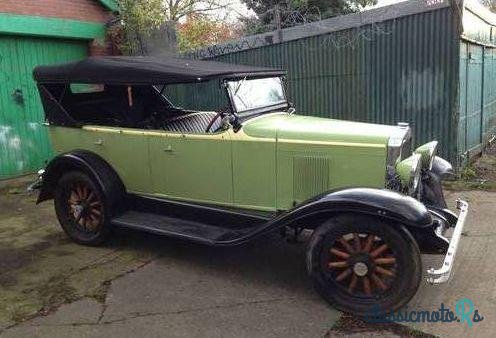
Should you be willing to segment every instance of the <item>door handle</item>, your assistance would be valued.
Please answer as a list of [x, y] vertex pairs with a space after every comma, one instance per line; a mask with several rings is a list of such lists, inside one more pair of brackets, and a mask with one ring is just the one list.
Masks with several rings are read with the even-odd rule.
[[173, 150], [172, 145], [167, 145], [165, 149], [164, 147], [164, 152], [173, 152]]
[[103, 145], [103, 141], [104, 140], [100, 139], [98, 140], [92, 143], [94, 143], [94, 145], [102, 146]]

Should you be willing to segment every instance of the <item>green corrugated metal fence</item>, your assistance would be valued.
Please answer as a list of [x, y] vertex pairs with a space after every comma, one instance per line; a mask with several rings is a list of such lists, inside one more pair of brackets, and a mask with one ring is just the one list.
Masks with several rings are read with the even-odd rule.
[[491, 47], [475, 44], [470, 42], [462, 41], [460, 45], [460, 61], [459, 104], [459, 125], [458, 129], [459, 133], [458, 137], [459, 151], [462, 154], [469, 154], [479, 151], [482, 145], [494, 134], [496, 126], [496, 49]]
[[452, 112], [457, 109], [458, 57], [458, 40], [456, 36], [456, 27], [450, 7], [440, 9], [328, 34], [315, 35], [300, 39], [216, 56], [215, 60], [237, 63], [278, 67], [288, 70], [289, 94], [299, 113], [335, 118], [392, 124], [403, 121], [411, 123], [415, 131], [414, 137], [417, 144], [438, 138], [442, 145], [442, 155], [454, 161], [456, 156], [456, 121]]
[[87, 42], [25, 37], [0, 35], [0, 179], [31, 172], [42, 167], [46, 159], [50, 157], [52, 152], [45, 128], [43, 128], [43, 113], [38, 92], [32, 78], [32, 71], [35, 66], [41, 64], [46, 64], [84, 58], [87, 54]]

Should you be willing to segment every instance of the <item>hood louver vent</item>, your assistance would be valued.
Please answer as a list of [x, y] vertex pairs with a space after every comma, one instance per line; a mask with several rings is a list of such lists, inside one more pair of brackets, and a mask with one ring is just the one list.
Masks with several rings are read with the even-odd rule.
[[329, 159], [324, 157], [315, 157], [306, 156], [302, 157], [293, 157], [293, 194], [295, 203], [300, 203], [307, 199], [325, 191], [328, 190], [330, 172]]

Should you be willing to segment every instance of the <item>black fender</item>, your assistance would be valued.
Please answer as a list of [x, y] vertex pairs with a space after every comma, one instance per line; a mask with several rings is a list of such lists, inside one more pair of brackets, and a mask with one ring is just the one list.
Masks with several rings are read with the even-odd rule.
[[436, 156], [433, 161], [433, 164], [431, 170], [427, 170], [422, 173], [421, 185], [422, 185], [420, 198], [423, 203], [429, 206], [445, 209], [447, 208], [447, 206], [443, 192], [442, 185], [442, 180], [454, 178], [454, 173], [452, 165], [446, 160], [440, 157]]
[[315, 219], [332, 217], [332, 214], [347, 212], [371, 215], [392, 221], [392, 224], [406, 225], [407, 227], [422, 228], [426, 228], [432, 225], [433, 220], [430, 212], [422, 203], [411, 197], [389, 190], [384, 189], [362, 188], [349, 188], [326, 193], [309, 200], [284, 213], [271, 221], [280, 226], [289, 226], [302, 225], [307, 228], [311, 228], [320, 225], [318, 222], [315, 224], [308, 223]]
[[430, 171], [431, 172], [437, 176], [440, 180], [447, 179], [451, 179], [455, 177], [454, 171], [452, 166], [451, 163], [444, 159], [436, 155], [433, 161], [432, 168]]
[[88, 151], [81, 150], [77, 150], [59, 155], [52, 159], [47, 166], [42, 176], [42, 180], [38, 197], [37, 204], [50, 199], [54, 198], [55, 191], [59, 179], [65, 174], [71, 171], [80, 171], [85, 173], [91, 177], [101, 189], [106, 199], [106, 204], [114, 214], [124, 208], [125, 188], [120, 178], [113, 168], [102, 158], [96, 154]]

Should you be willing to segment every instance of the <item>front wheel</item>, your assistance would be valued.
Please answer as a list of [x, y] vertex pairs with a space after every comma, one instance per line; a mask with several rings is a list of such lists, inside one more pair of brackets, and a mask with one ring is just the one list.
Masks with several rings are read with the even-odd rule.
[[108, 237], [110, 233], [109, 211], [103, 193], [96, 183], [85, 173], [77, 171], [73, 171], [62, 176], [58, 183], [55, 193], [54, 203], [57, 216], [60, 223], [63, 229], [72, 240], [80, 244], [95, 246], [103, 243]]
[[340, 310], [353, 313], [360, 316], [369, 315], [378, 315], [401, 308], [414, 296], [418, 288], [422, 277], [421, 268], [420, 251], [415, 241], [409, 232], [401, 226], [395, 227], [388, 224], [383, 220], [365, 215], [340, 215], [326, 222], [315, 230], [309, 243], [307, 254], [307, 268], [317, 290], [330, 304]]

